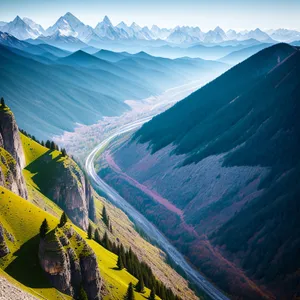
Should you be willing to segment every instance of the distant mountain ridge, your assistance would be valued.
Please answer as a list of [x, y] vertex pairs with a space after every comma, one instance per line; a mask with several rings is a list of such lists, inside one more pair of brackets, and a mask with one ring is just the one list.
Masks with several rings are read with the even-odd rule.
[[[229, 68], [226, 64], [218, 62], [183, 58], [174, 60], [152, 56], [142, 52], [135, 54], [130, 54], [125, 52], [99, 51], [92, 55], [80, 50], [73, 53], [59, 49], [47, 44], [33, 45], [25, 41], [21, 41], [9, 34], [0, 32], [0, 73], [1, 79], [0, 88], [9, 105], [13, 108], [22, 128], [31, 132], [37, 137], [45, 139], [51, 135], [60, 134], [63, 130], [72, 131], [77, 124], [83, 124], [90, 125], [97, 122], [104, 116], [112, 116], [119, 115], [131, 108], [123, 101], [144, 99], [161, 93], [167, 89], [184, 84], [199, 77], [214, 74], [218, 75]], [[29, 115], [34, 122], [25, 122], [25, 115]], [[25, 102], [28, 109], [23, 110]], [[70, 35], [68, 39], [77, 39]]]
[[68, 11], [66, 14], [58, 19], [55, 24], [45, 30], [42, 26], [27, 18], [22, 19], [18, 16], [12, 21], [8, 23], [0, 22], [0, 30], [11, 34], [20, 39], [37, 38], [37, 37], [50, 36], [57, 34], [64, 36], [71, 36], [85, 43], [93, 42], [138, 40], [143, 41], [162, 40], [171, 43], [177, 44], [192, 43], [220, 43], [233, 40], [242, 41], [250, 39], [254, 39], [260, 42], [269, 43], [273, 43], [277, 41], [291, 42], [299, 39], [300, 35], [299, 31], [284, 29], [271, 30], [265, 32], [258, 28], [254, 30], [237, 32], [231, 29], [226, 32], [218, 26], [214, 29], [204, 33], [199, 27], [181, 26], [177, 26], [174, 28], [160, 28], [154, 24], [151, 28], [138, 26], [134, 21], [129, 27], [125, 22], [121, 22], [115, 27], [107, 16], [93, 28], [85, 24]]

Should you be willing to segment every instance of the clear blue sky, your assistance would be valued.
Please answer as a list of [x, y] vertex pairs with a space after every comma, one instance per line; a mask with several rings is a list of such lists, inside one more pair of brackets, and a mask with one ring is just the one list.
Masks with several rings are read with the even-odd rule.
[[198, 26], [205, 31], [218, 25], [225, 29], [252, 29], [259, 27], [263, 29], [278, 28], [282, 27], [300, 30], [300, 0], [256, 0], [252, 1], [244, 0], [209, 0], [136, 0], [0, 0], [0, 20], [4, 21], [8, 21], [12, 19], [17, 15], [29, 17], [47, 28], [48, 26], [53, 24], [59, 17], [69, 11], [75, 15], [85, 23], [94, 26], [107, 14], [114, 24], [124, 21], [130, 23], [134, 21], [141, 25], [148, 25], [156, 24], [160, 26], [171, 27], [178, 25], [185, 25]]

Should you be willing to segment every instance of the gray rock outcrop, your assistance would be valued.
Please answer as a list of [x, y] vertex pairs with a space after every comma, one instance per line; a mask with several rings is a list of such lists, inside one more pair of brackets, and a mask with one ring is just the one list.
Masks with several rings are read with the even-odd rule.
[[[46, 237], [40, 241], [39, 250], [39, 257], [40, 265], [47, 275], [52, 285], [60, 291], [75, 298], [77, 297], [81, 286], [83, 287], [89, 299], [101, 300], [101, 295], [102, 279], [99, 270], [96, 257], [93, 251], [86, 243], [82, 237], [69, 227], [65, 226], [61, 229], [55, 229], [48, 233]], [[73, 248], [70, 239], [77, 245]]]
[[25, 181], [23, 176], [22, 171], [25, 165], [25, 156], [23, 150], [18, 127], [16, 122], [14, 116], [10, 110], [6, 107], [7, 108], [0, 108], [0, 161], [0, 185], [5, 187], [23, 198], [27, 198], [28, 195]]

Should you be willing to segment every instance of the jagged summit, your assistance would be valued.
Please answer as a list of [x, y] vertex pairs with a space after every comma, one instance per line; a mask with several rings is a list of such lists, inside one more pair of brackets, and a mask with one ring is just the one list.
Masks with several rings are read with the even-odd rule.
[[[207, 32], [202, 32], [200, 28], [196, 26], [180, 26], [178, 25], [171, 29], [161, 28], [154, 24], [149, 30], [148, 26], [141, 26], [134, 22], [129, 25], [122, 21], [118, 25], [114, 26], [106, 14], [102, 21], [98, 23], [95, 28], [85, 24], [70, 12], [67, 12], [57, 20], [55, 24], [49, 27], [46, 31], [38, 24], [26, 17], [22, 20], [18, 15], [10, 24], [21, 28], [17, 30], [7, 26], [6, 22], [0, 22], [0, 28], [5, 27], [6, 31], [21, 39], [34, 38], [43, 35], [50, 35], [59, 30], [66, 35], [77, 37], [84, 42], [91, 41], [95, 43], [105, 40], [157, 40], [159, 39], [176, 44], [201, 42], [208, 43], [221, 43], [225, 41], [243, 41], [251, 39], [255, 39], [259, 42], [265, 42], [272, 43], [276, 41], [294, 41], [300, 39], [300, 32], [295, 30], [281, 29], [264, 31], [258, 28], [254, 30], [249, 30], [237, 31], [231, 28], [225, 33], [223, 29], [219, 26]], [[24, 21], [28, 27], [26, 28], [25, 32], [21, 32], [24, 25], [22, 21]], [[102, 28], [110, 28], [104, 30]]]
[[112, 26], [112, 24], [108, 16], [106, 16], [103, 18], [103, 22], [111, 26]]

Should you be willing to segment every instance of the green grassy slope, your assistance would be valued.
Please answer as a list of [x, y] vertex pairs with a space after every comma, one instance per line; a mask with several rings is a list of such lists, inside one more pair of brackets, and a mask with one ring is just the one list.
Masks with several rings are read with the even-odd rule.
[[39, 239], [38, 235], [40, 224], [46, 216], [51, 227], [56, 226], [57, 222], [56, 218], [38, 208], [29, 202], [4, 188], [0, 186], [0, 221], [7, 231], [14, 236], [15, 243], [5, 239], [11, 252], [0, 260], [0, 265], [3, 270], [25, 287], [27, 291], [41, 298], [52, 299], [67, 299], [70, 298], [60, 293], [49, 285], [48, 281], [39, 265], [37, 253], [38, 249]]
[[20, 134], [21, 140], [25, 156], [26, 161], [26, 165], [28, 165], [35, 160], [44, 154], [49, 150], [45, 147], [34, 141], [30, 138], [21, 133]]
[[[53, 201], [44, 195], [41, 191], [39, 186], [34, 182], [33, 178], [37, 173], [32, 172], [25, 168], [23, 171], [23, 175], [24, 175], [27, 187], [28, 193], [28, 200], [39, 207], [57, 217], [61, 215], [62, 211]], [[43, 146], [21, 133], [20, 135], [23, 148], [25, 155], [26, 162], [26, 166], [30, 165], [35, 160], [49, 152], [49, 149]]]
[[[9, 233], [13, 235], [15, 239], [14, 243], [7, 240], [8, 245], [11, 250], [10, 254], [0, 260], [1, 267], [12, 277], [25, 286], [27, 291], [31, 293], [47, 299], [68, 299], [69, 297], [63, 295], [50, 286], [48, 281], [39, 265], [37, 253], [38, 249], [39, 239], [38, 232], [43, 219], [47, 218], [50, 228], [54, 229], [60, 221], [55, 217], [22, 198], [0, 186], [0, 221]], [[86, 240], [94, 251], [99, 262], [100, 273], [104, 280], [108, 293], [103, 299], [122, 299], [130, 282], [136, 283], [138, 281], [125, 270], [120, 271], [115, 269], [117, 262], [117, 256], [105, 249], [94, 241]], [[81, 236], [86, 239], [86, 233], [75, 226], [72, 225]], [[136, 293], [136, 299], [142, 299], [150, 293], [147, 289], [144, 295]]]

